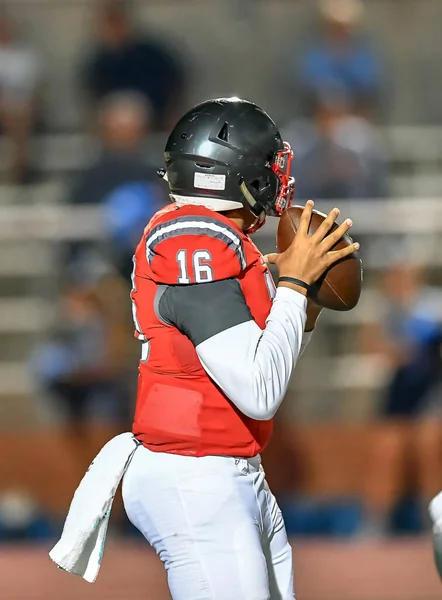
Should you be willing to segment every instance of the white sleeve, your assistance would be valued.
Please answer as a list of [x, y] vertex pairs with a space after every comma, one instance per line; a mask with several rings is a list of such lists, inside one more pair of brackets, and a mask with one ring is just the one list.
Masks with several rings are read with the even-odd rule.
[[311, 332], [303, 335], [306, 319], [306, 298], [297, 292], [288, 288], [278, 288], [265, 328], [261, 330], [254, 320], [250, 320], [231, 327], [203, 341], [196, 346], [197, 353], [205, 370], [236, 406], [246, 415], [254, 419], [267, 420], [274, 416], [285, 395], [290, 377], [298, 359], [311, 338]]
[[312, 331], [306, 332], [303, 333], [300, 352], [298, 358], [300, 358], [303, 354], [308, 345], [309, 344], [313, 334], [313, 329]]

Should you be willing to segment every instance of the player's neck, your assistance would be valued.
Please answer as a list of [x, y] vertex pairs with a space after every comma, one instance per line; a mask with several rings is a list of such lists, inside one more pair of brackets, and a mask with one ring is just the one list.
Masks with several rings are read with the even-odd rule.
[[245, 231], [252, 224], [253, 220], [253, 216], [250, 212], [243, 209], [239, 209], [235, 210], [232, 210], [221, 213], [235, 223], [241, 230], [241, 231]]

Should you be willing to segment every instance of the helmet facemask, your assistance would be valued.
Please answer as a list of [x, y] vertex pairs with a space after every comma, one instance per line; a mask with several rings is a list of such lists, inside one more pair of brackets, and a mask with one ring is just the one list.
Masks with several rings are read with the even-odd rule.
[[253, 225], [247, 231], [247, 233], [253, 233], [259, 229], [265, 223], [265, 216], [274, 216], [279, 217], [286, 209], [290, 207], [293, 201], [295, 180], [290, 174], [293, 152], [290, 146], [287, 142], [283, 142], [283, 149], [277, 152], [268, 162], [266, 166], [273, 174], [277, 179], [272, 182], [273, 191], [265, 190], [268, 196], [265, 201], [259, 198], [259, 189], [256, 190], [257, 194], [256, 198], [251, 190], [255, 186], [247, 186], [244, 180], [240, 184], [241, 191], [251, 211], [257, 218]]
[[279, 187], [274, 207], [275, 214], [272, 216], [280, 216], [286, 209], [290, 207], [293, 201], [295, 179], [290, 174], [293, 157], [293, 152], [288, 142], [283, 142], [284, 149], [277, 153], [271, 165], [271, 169], [279, 180]]

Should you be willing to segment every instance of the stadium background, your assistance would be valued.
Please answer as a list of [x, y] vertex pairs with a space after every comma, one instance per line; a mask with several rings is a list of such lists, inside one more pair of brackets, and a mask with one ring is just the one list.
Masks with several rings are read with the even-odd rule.
[[[164, 200], [152, 168], [162, 166], [161, 155], [168, 129], [183, 109], [209, 97], [236, 95], [253, 100], [269, 111], [295, 149], [298, 200], [312, 196], [324, 212], [336, 204], [354, 220], [354, 236], [361, 240], [365, 287], [359, 307], [348, 314], [323, 313], [315, 338], [298, 367], [278, 420], [276, 436], [264, 459], [269, 480], [281, 503], [293, 541], [298, 597], [308, 600], [431, 600], [441, 593], [433, 565], [426, 506], [442, 480], [440, 360], [442, 193], [442, 49], [440, 0], [375, 0], [322, 3], [320, 12], [314, 0], [137, 0], [125, 6], [139, 36], [154, 40], [139, 59], [149, 73], [149, 85], [129, 86], [115, 69], [112, 91], [99, 86], [100, 70], [91, 58], [99, 39], [129, 35], [120, 7], [107, 8], [93, 0], [11, 0], [1, 4], [0, 21], [0, 481], [0, 599], [100, 598], [161, 600], [168, 597], [160, 564], [126, 522], [118, 500], [99, 580], [92, 586], [56, 571], [46, 554], [57, 537], [75, 486], [97, 449], [115, 432], [127, 430], [133, 404], [138, 346], [131, 336], [128, 266], [137, 225]], [[352, 67], [334, 70], [320, 55], [328, 43], [342, 45]], [[275, 222], [255, 237], [263, 252], [274, 248]], [[158, 56], [158, 42], [168, 48], [168, 60]]]

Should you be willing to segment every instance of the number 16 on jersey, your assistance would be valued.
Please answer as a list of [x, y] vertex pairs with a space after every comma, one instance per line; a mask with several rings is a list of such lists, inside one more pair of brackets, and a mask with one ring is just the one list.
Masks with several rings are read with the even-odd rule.
[[183, 249], [178, 251], [176, 258], [179, 268], [178, 284], [182, 284], [203, 283], [213, 281], [213, 272], [210, 263], [212, 259], [210, 252], [206, 250], [198, 250], [193, 252], [191, 259], [191, 265], [188, 265], [188, 254], [186, 250]]

